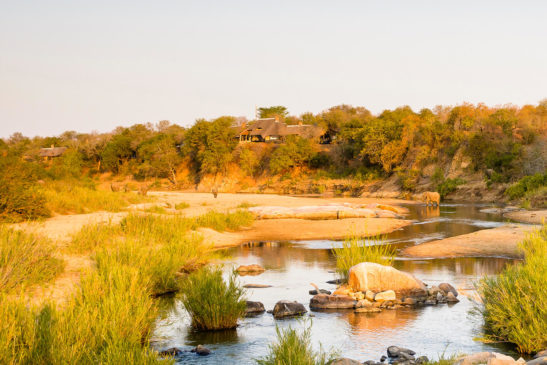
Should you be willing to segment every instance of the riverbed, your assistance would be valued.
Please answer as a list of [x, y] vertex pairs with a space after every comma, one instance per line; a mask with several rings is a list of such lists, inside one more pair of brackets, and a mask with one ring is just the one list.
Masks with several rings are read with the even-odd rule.
[[[180, 364], [250, 364], [268, 352], [268, 345], [275, 340], [276, 327], [311, 325], [312, 340], [315, 348], [335, 349], [343, 356], [363, 361], [371, 359], [378, 360], [390, 344], [411, 348], [419, 354], [434, 358], [442, 354], [465, 353], [484, 351], [496, 351], [516, 356], [515, 350], [502, 344], [485, 344], [474, 339], [481, 336], [482, 318], [472, 314], [474, 291], [473, 283], [483, 276], [497, 274], [507, 265], [513, 264], [515, 260], [503, 258], [461, 258], [420, 260], [398, 257], [394, 264], [397, 269], [410, 272], [431, 286], [446, 282], [453, 284], [460, 293], [460, 303], [414, 308], [404, 308], [369, 314], [343, 310], [324, 312], [309, 312], [314, 316], [298, 319], [274, 320], [271, 314], [265, 313], [256, 317], [243, 319], [236, 330], [215, 332], [195, 332], [190, 329], [190, 319], [176, 298], [163, 299], [163, 316], [157, 321], [153, 344], [158, 350], [173, 347], [189, 350], [200, 343], [213, 351], [211, 355], [203, 357], [188, 352], [176, 359]], [[323, 289], [334, 290], [336, 286], [325, 283], [335, 278], [335, 259], [330, 249], [340, 242], [324, 240], [290, 242], [257, 242], [226, 250], [228, 257], [225, 261], [227, 269], [243, 264], [261, 264], [267, 271], [259, 276], [244, 276], [239, 278], [242, 284], [267, 284], [273, 287], [248, 290], [248, 299], [264, 303], [266, 309], [271, 309], [279, 299], [295, 300], [308, 306], [311, 297], [308, 293], [313, 282]], [[479, 212], [485, 206], [458, 204], [443, 204], [439, 209], [416, 205], [408, 206], [413, 224], [381, 237], [380, 244], [390, 244], [399, 249], [413, 245], [502, 225], [508, 220], [499, 215]]]

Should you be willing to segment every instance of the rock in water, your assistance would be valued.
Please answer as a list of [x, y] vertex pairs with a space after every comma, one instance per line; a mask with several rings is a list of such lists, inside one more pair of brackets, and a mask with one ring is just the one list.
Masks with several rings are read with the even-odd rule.
[[246, 284], [242, 287], [247, 288], [267, 288], [272, 287], [271, 285], [263, 284], [255, 284], [249, 283], [251, 284]]
[[159, 352], [159, 355], [163, 357], [172, 356], [172, 357], [180, 355], [183, 351], [181, 349], [174, 347]]
[[441, 283], [439, 286], [439, 288], [447, 294], [450, 292], [456, 297], [458, 296], [458, 292], [457, 291], [451, 284], [447, 283]]
[[210, 354], [211, 352], [209, 349], [201, 345], [198, 345], [197, 347], [191, 350], [191, 352], [193, 352], [201, 356], [205, 356]]
[[387, 348], [387, 353], [389, 357], [393, 358], [401, 356], [402, 353], [412, 356], [416, 354], [414, 351], [401, 347], [395, 346], [391, 346]]
[[251, 265], [242, 265], [237, 268], [236, 271], [241, 274], [256, 273], [261, 273], [265, 271], [265, 269], [261, 266], [257, 264], [253, 264]]
[[385, 301], [392, 301], [396, 300], [396, 295], [394, 291], [392, 290], [388, 290], [376, 294], [374, 298], [374, 301], [382, 302]]
[[263, 304], [263, 303], [255, 301], [246, 301], [246, 304], [245, 315], [252, 315], [259, 314], [265, 312], [265, 308]]
[[358, 361], [352, 359], [346, 358], [338, 358], [329, 363], [332, 365], [360, 365], [362, 364]]
[[347, 309], [354, 308], [358, 302], [351, 297], [343, 295], [336, 295], [318, 294], [311, 298], [310, 303], [310, 309]]
[[324, 289], [319, 289], [319, 293], [315, 288], [314, 290], [310, 290], [309, 293], [310, 295], [325, 294], [330, 295], [331, 293], [331, 291]]
[[422, 296], [427, 294], [425, 285], [411, 274], [400, 271], [390, 266], [386, 266], [375, 263], [363, 262], [351, 267], [349, 271], [349, 279], [348, 283], [352, 290], [365, 292], [369, 290], [376, 292], [380, 292], [388, 290], [393, 290], [398, 294], [404, 294], [412, 296]]
[[456, 298], [452, 292], [448, 292], [447, 296], [446, 297], [447, 302], [451, 303], [455, 303], [459, 302], [459, 299]]
[[283, 300], [277, 302], [273, 310], [273, 314], [275, 319], [277, 319], [294, 316], [301, 315], [307, 312], [306, 308], [302, 304], [295, 301], [293, 302], [287, 300]]

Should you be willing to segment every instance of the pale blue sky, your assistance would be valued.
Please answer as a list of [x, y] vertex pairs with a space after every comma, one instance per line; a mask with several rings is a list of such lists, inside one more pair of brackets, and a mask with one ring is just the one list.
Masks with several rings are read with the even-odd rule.
[[340, 103], [364, 106], [375, 112], [406, 104], [417, 110], [439, 104], [454, 105], [464, 101], [497, 104], [534, 104], [547, 96], [547, 1], [200, 1], [101, 1], [0, 0], [0, 138], [19, 131], [27, 135], [56, 135], [66, 130], [108, 132], [117, 126], [165, 119], [184, 125], [191, 125], [197, 117], [212, 118], [222, 115], [253, 116], [255, 106], [286, 105], [293, 115], [309, 111], [316, 113]]

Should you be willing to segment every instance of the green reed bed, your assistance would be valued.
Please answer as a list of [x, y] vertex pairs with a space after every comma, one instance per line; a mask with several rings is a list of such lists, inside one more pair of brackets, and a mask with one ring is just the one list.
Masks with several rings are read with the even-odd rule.
[[304, 365], [325, 365], [330, 363], [337, 356], [337, 352], [326, 353], [322, 348], [318, 351], [314, 351], [311, 342], [311, 322], [308, 326], [306, 323], [304, 329], [300, 332], [290, 326], [286, 329], [282, 329], [276, 327], [277, 338], [275, 343], [269, 345], [269, 353], [263, 358], [256, 360], [257, 364], [264, 365], [291, 365], [295, 364]]
[[235, 273], [231, 273], [227, 281], [223, 280], [221, 267], [205, 267], [187, 276], [182, 293], [182, 302], [192, 318], [192, 326], [198, 330], [218, 330], [235, 328], [239, 319], [244, 316], [246, 306], [244, 289], [237, 283]]
[[547, 223], [541, 229], [531, 234], [518, 245], [524, 254], [524, 262], [508, 267], [496, 277], [485, 277], [478, 283], [477, 288], [481, 296], [483, 305], [478, 308], [484, 317], [485, 325], [486, 339], [495, 341], [510, 342], [515, 344], [520, 352], [531, 353], [545, 349], [547, 345], [547, 287], [546, 283], [547, 273]]
[[18, 289], [24, 286], [46, 283], [52, 280], [63, 271], [64, 267], [63, 261], [54, 257], [54, 249], [50, 241], [37, 235], [27, 233], [0, 225], [0, 292], [10, 292]]
[[337, 273], [343, 280], [347, 281], [349, 277], [349, 269], [356, 264], [363, 262], [372, 262], [384, 265], [392, 265], [396, 252], [394, 248], [388, 245], [382, 244], [382, 238], [378, 236], [374, 237], [368, 238], [362, 238], [354, 237], [344, 240], [341, 247], [333, 247], [332, 250], [336, 258]]

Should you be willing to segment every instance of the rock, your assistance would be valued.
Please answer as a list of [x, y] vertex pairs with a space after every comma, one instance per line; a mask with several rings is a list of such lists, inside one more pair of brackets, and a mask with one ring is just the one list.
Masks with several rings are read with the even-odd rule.
[[345, 285], [343, 285], [339, 287], [331, 294], [336, 295], [349, 295], [352, 291]]
[[447, 283], [441, 283], [440, 285], [439, 283], [439, 288], [446, 293], [446, 294], [451, 293], [456, 297], [458, 296], [458, 292], [457, 291], [451, 284]]
[[349, 296], [342, 295], [338, 295], [318, 294], [311, 298], [310, 303], [310, 309], [350, 309], [355, 308], [357, 304], [356, 300]]
[[541, 356], [543, 357], [534, 358], [533, 360], [526, 362], [526, 365], [547, 365], [547, 356]]
[[535, 354], [533, 358], [535, 359], [536, 358], [547, 356], [547, 349], [540, 351], [539, 352]]
[[333, 279], [335, 280], [330, 280], [325, 283], [331, 284], [338, 285], [345, 283], [343, 279]]
[[455, 303], [459, 302], [459, 299], [456, 298], [452, 292], [448, 292], [447, 296], [446, 297], [447, 302], [451, 303]]
[[421, 364], [425, 364], [429, 362], [429, 360], [427, 356], [421, 356], [419, 357], [415, 360], [417, 365]]
[[417, 302], [414, 298], [408, 297], [403, 300], [402, 304], [410, 306], [415, 305]]
[[236, 270], [240, 275], [243, 274], [243, 275], [248, 274], [256, 274], [264, 272], [265, 270], [263, 267], [257, 264], [253, 264], [251, 265], [243, 265], [239, 266]]
[[382, 355], [381, 359], [380, 357], [380, 362], [383, 362], [388, 358], [384, 355]]
[[380, 301], [378, 302], [387, 301], [389, 300], [392, 301], [396, 299], [396, 295], [394, 291], [392, 290], [388, 290], [376, 294], [374, 298], [375, 301]]
[[436, 298], [431, 297], [426, 300], [425, 299], [424, 305], [436, 305], [437, 303], [437, 302]]
[[365, 293], [365, 298], [370, 301], [374, 301], [374, 299], [375, 293], [369, 290], [368, 289]]
[[259, 314], [265, 312], [265, 308], [263, 304], [263, 303], [255, 301], [246, 301], [246, 304], [245, 315], [252, 315]]
[[494, 358], [490, 358], [487, 363], [487, 365], [515, 365], [516, 363], [516, 361], [515, 360], [511, 358], [510, 360], [500, 359]]
[[315, 290], [310, 290], [309, 293], [310, 295], [325, 294], [330, 295], [331, 293], [331, 291], [323, 289], [320, 289], [318, 293], [318, 291], [314, 289]]
[[183, 353], [183, 352], [181, 349], [174, 347], [167, 349], [160, 352], [159, 353], [160, 356], [165, 357], [171, 356], [172, 357], [177, 356]]
[[491, 357], [495, 356], [490, 352], [479, 352], [481, 353], [477, 353], [469, 355], [464, 356], [458, 359], [459, 360], [455, 362], [455, 365], [465, 365], [482, 364], [486, 364]]
[[442, 294], [440, 293], [441, 292], [437, 293], [436, 299], [438, 303], [446, 303], [447, 301], [446, 297]]
[[380, 308], [372, 307], [361, 307], [363, 308], [358, 308], [353, 312], [358, 313], [372, 313], [381, 312], [381, 310]]
[[441, 289], [437, 286], [432, 286], [432, 287], [428, 289], [428, 295], [431, 296], [437, 296], [437, 294], [441, 292]]
[[361, 291], [366, 293], [367, 290], [376, 292], [380, 292], [388, 290], [392, 290], [401, 294], [423, 295], [426, 291], [425, 285], [411, 274], [400, 271], [390, 266], [386, 266], [375, 263], [363, 262], [351, 267], [349, 271], [349, 278], [348, 285], [355, 291]]
[[371, 308], [373, 305], [374, 304], [366, 299], [362, 299], [362, 300], [357, 301], [356, 308]]
[[329, 363], [331, 364], [329, 365], [360, 365], [362, 364], [358, 361], [352, 359], [346, 358], [338, 358]]
[[271, 285], [261, 284], [246, 284], [242, 287], [247, 288], [267, 288], [272, 287]]
[[353, 296], [357, 301], [365, 299], [365, 294], [361, 293], [363, 292], [358, 292], [353, 295]]
[[416, 354], [415, 352], [409, 349], [404, 348], [396, 346], [391, 346], [387, 348], [387, 355], [392, 358], [398, 357], [403, 353], [407, 354], [412, 356]]
[[306, 308], [302, 304], [295, 301], [293, 302], [286, 300], [281, 300], [283, 301], [278, 301], [274, 307], [273, 312], [274, 318], [277, 319], [294, 316], [301, 315], [307, 312]]
[[389, 300], [385, 301], [380, 301], [381, 305], [380, 306], [381, 308], [385, 308], [392, 307], [394, 305], [393, 301]]
[[201, 356], [205, 356], [210, 354], [211, 352], [209, 349], [201, 345], [198, 345], [197, 347], [191, 350], [191, 352], [195, 353]]

